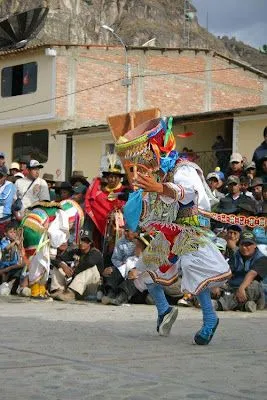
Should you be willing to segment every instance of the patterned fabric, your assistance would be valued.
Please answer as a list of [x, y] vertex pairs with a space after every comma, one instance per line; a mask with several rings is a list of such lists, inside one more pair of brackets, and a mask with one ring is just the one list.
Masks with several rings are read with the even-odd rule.
[[228, 215], [229, 214], [223, 214], [207, 212], [202, 210], [199, 210], [200, 213], [210, 218], [222, 223], [234, 225], [246, 226], [250, 228], [254, 228], [259, 227], [266, 228], [267, 226], [267, 218], [265, 217], [249, 216], [250, 217], [242, 216], [237, 216], [232, 214]]

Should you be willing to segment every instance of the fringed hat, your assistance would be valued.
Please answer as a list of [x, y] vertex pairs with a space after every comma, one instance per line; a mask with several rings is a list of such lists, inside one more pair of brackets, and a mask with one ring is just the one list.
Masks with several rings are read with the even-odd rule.
[[122, 172], [122, 168], [120, 164], [116, 154], [108, 154], [107, 158], [108, 158], [109, 165], [107, 170], [102, 172], [103, 177], [105, 177], [110, 174], [112, 174], [120, 176], [120, 177], [124, 177], [125, 174]]

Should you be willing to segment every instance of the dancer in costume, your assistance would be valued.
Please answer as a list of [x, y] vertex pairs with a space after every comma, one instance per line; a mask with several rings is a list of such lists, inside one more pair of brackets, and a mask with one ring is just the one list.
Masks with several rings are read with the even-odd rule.
[[129, 195], [129, 199], [124, 209], [124, 216], [130, 229], [135, 229], [139, 224], [150, 232], [154, 231], [155, 238], [143, 253], [143, 273], [135, 280], [136, 287], [140, 290], [147, 288], [154, 300], [158, 311], [157, 331], [163, 336], [167, 336], [178, 314], [178, 307], [170, 307], [163, 290], [163, 286], [173, 284], [178, 278], [178, 273], [182, 271], [182, 290], [197, 296], [203, 312], [203, 324], [200, 330], [194, 335], [194, 343], [201, 345], [207, 345], [211, 340], [218, 326], [219, 320], [213, 308], [210, 293], [210, 287], [220, 285], [231, 276], [230, 268], [212, 240], [213, 235], [209, 228], [209, 220], [199, 214], [199, 209], [209, 211], [213, 196], [205, 181], [203, 174], [199, 166], [187, 160], [179, 158], [179, 154], [175, 149], [175, 141], [172, 131], [172, 119], [150, 120], [127, 133], [116, 142], [116, 151], [120, 155], [129, 179], [137, 190]]

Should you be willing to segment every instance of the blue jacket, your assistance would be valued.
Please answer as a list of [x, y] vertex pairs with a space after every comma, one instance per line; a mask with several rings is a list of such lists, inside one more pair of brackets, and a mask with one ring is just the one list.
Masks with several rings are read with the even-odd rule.
[[11, 215], [11, 209], [14, 197], [16, 191], [15, 186], [14, 184], [8, 181], [7, 180], [1, 188], [0, 186], [0, 218], [2, 218]]
[[264, 256], [260, 251], [258, 248], [257, 248], [253, 256], [250, 258], [244, 261], [244, 260], [241, 255], [239, 250], [235, 253], [229, 261], [229, 263], [232, 273], [232, 277], [229, 281], [229, 285], [233, 287], [239, 287], [241, 283], [242, 283], [247, 272], [251, 270], [253, 265], [254, 265], [255, 261]]

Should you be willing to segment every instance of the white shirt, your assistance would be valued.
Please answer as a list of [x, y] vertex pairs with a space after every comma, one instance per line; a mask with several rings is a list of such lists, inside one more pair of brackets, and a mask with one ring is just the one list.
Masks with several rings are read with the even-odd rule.
[[[210, 204], [210, 200], [204, 186], [204, 182], [202, 180], [200, 176], [194, 167], [190, 165], [182, 165], [176, 172], [174, 176], [174, 182], [172, 185], [173, 189], [179, 191], [179, 202], [185, 205], [193, 201], [199, 208], [209, 212], [211, 208]], [[165, 196], [159, 196], [166, 204], [171, 204], [177, 200], [175, 200]]]
[[19, 179], [15, 182], [17, 198], [19, 198], [22, 200], [23, 208], [24, 209], [31, 207], [34, 203], [39, 201], [50, 200], [50, 196], [48, 186], [46, 181], [38, 177], [34, 182], [26, 177]]

